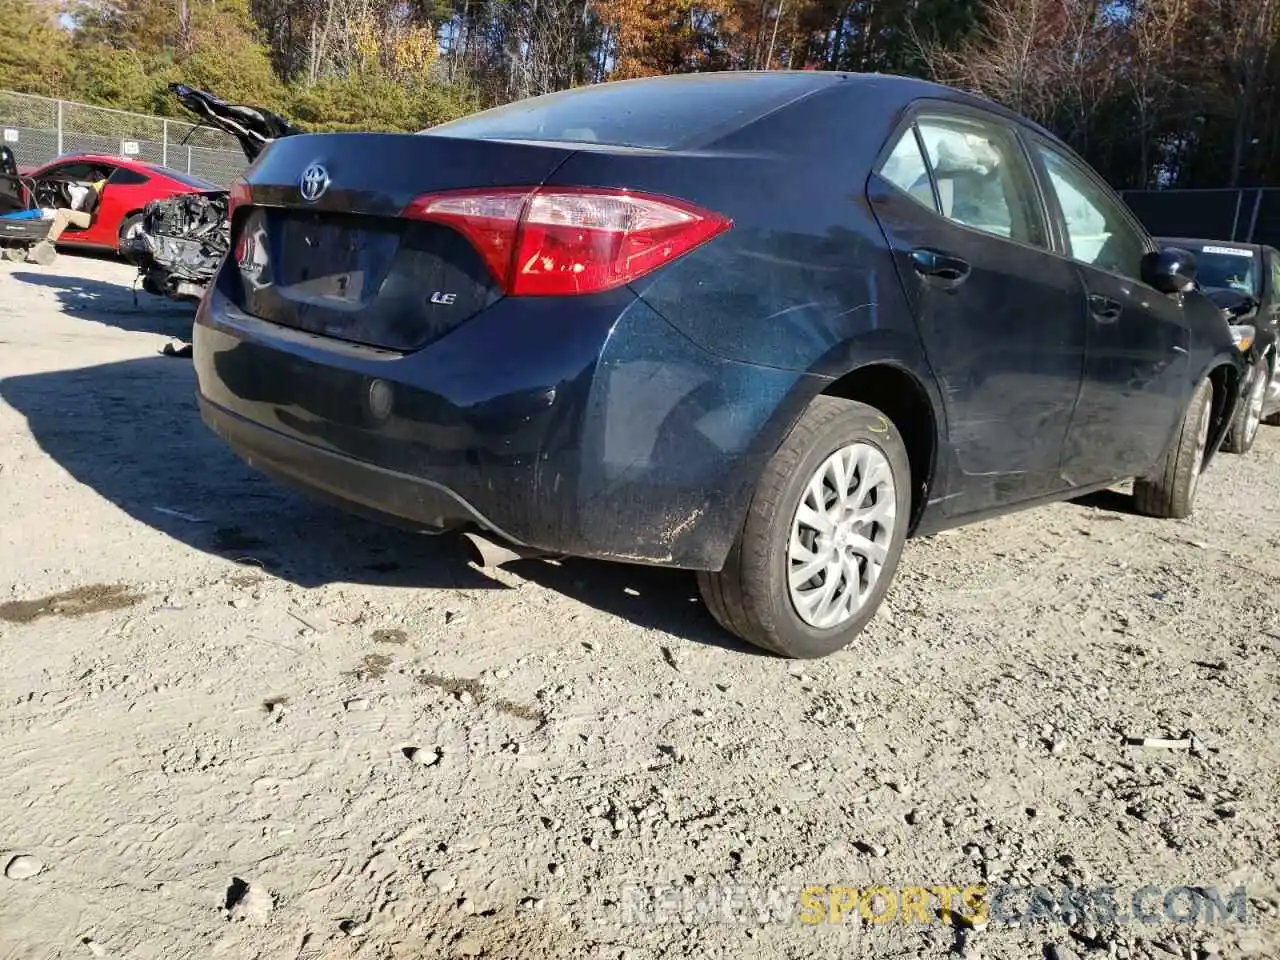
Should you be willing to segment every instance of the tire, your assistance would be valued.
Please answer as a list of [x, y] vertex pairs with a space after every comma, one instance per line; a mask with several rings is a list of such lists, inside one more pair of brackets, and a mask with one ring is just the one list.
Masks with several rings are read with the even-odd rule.
[[1263, 405], [1266, 401], [1270, 378], [1270, 368], [1265, 355], [1257, 359], [1253, 368], [1248, 394], [1242, 397], [1223, 445], [1225, 451], [1235, 454], [1245, 454], [1251, 449], [1255, 441], [1260, 423]]
[[1207, 438], [1212, 426], [1212, 384], [1206, 379], [1199, 384], [1193, 394], [1176, 437], [1154, 476], [1135, 480], [1133, 491], [1134, 506], [1137, 512], [1157, 518], [1180, 519], [1189, 516], [1193, 509], [1195, 495], [1208, 447]]
[[[821, 395], [813, 401], [761, 473], [738, 538], [720, 572], [699, 572], [698, 583], [704, 601], [723, 628], [754, 645], [781, 656], [807, 659], [825, 656], [847, 646], [873, 617], [896, 571], [910, 518], [912, 480], [906, 448], [894, 424], [873, 406]], [[860, 524], [844, 520], [825, 538], [802, 518], [800, 509], [805, 500], [831, 502], [835, 484], [823, 473], [839, 454], [847, 496], [855, 476], [858, 489], [869, 479], [877, 482], [857, 500], [815, 511], [807, 505], [803, 516], [832, 525], [825, 509], [846, 511], [852, 505], [874, 519]], [[829, 565], [792, 590], [790, 571], [828, 556], [838, 558], [840, 580], [830, 594], [842, 602], [823, 606], [823, 593], [835, 572]], [[856, 571], [866, 591], [850, 599], [845, 571]], [[873, 575], [872, 554], [881, 558], [878, 575]], [[857, 553], [860, 544], [872, 552]]]
[[131, 234], [142, 227], [143, 217], [142, 213], [135, 213], [125, 218], [121, 223], [118, 234], [117, 252], [120, 252], [124, 242]]
[[[1262, 424], [1270, 426], [1280, 426], [1280, 408], [1261, 419]], [[1276, 384], [1276, 373], [1273, 365], [1271, 378], [1273, 388]], [[1280, 364], [1280, 361], [1275, 361], [1275, 356], [1273, 351], [1271, 354], [1274, 364]]]

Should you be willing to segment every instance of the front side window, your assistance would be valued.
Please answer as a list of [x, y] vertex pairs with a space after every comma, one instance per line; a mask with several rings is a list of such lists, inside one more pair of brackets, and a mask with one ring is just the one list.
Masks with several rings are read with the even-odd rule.
[[1274, 298], [1280, 297], [1280, 253], [1273, 249], [1268, 251], [1268, 259], [1270, 264], [1271, 278], [1271, 296]]
[[53, 168], [42, 176], [52, 179], [79, 180], [89, 180], [96, 171], [88, 163], [72, 163]]
[[1011, 131], [996, 123], [961, 117], [926, 116], [919, 119], [917, 126], [926, 151], [944, 216], [968, 227], [1001, 237], [1036, 246], [1047, 246], [1034, 183], [1016, 139]]
[[1072, 258], [1112, 273], [1133, 279], [1139, 279], [1142, 258], [1148, 249], [1147, 241], [1128, 216], [1120, 202], [1077, 164], [1050, 147], [1037, 141], [1033, 147], [1042, 160], [1062, 215]]

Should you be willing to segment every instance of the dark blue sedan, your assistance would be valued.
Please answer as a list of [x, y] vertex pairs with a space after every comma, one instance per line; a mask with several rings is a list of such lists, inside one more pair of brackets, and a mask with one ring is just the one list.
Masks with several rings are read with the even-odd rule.
[[1221, 444], [1238, 398], [1242, 362], [1219, 310], [1194, 289], [1194, 256], [1158, 247], [1103, 181], [1051, 134], [992, 104], [938, 85], [887, 76], [783, 72], [692, 75], [604, 84], [511, 104], [413, 135], [335, 134], [292, 136], [269, 146], [233, 190], [232, 250], [197, 317], [194, 350], [203, 418], [254, 467], [351, 510], [426, 531], [466, 530], [503, 556], [570, 555], [695, 569], [708, 607], [729, 631], [784, 656], [817, 657], [846, 646], [873, 615], [893, 577], [904, 539], [1135, 479], [1135, 508], [1160, 517], [1188, 515], [1201, 471]]

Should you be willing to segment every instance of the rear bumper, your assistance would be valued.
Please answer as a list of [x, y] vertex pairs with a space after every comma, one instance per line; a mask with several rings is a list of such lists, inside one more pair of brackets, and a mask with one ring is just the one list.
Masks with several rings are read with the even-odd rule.
[[283, 484], [341, 508], [388, 524], [420, 530], [437, 530], [471, 523], [520, 545], [524, 545], [487, 519], [457, 494], [443, 486], [328, 451], [254, 423], [213, 404], [201, 396], [197, 398], [202, 420], [225, 442], [251, 466]]
[[239, 312], [215, 286], [200, 307], [193, 337], [202, 417], [245, 461], [278, 480], [345, 509], [391, 523], [429, 531], [474, 525], [520, 545], [560, 554], [702, 569], [720, 569], [741, 524], [757, 475], [801, 409], [826, 382], [819, 378], [724, 360], [699, 348], [627, 291], [576, 302], [499, 302], [419, 352], [392, 355], [258, 321]]

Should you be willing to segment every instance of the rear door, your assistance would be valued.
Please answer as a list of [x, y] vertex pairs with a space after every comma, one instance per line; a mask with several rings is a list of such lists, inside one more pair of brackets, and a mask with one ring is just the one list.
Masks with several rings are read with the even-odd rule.
[[1011, 126], [993, 114], [929, 101], [898, 132], [868, 184], [869, 199], [889, 243], [944, 402], [948, 434], [961, 475], [950, 486], [956, 494], [945, 507], [952, 517], [1040, 495], [1061, 487], [1057, 472], [1079, 390], [1084, 360], [1084, 311], [1080, 278], [1070, 263], [1050, 253], [1044, 206], [1024, 152]]
[[1084, 283], [1088, 311], [1085, 377], [1063, 464], [1063, 472], [1075, 486], [1145, 474], [1160, 461], [1190, 397], [1188, 348], [1190, 335], [1181, 300], [1162, 293], [1140, 281], [1141, 258], [1157, 246], [1115, 194], [1092, 171], [1057, 146], [1037, 136], [1028, 135], [1030, 150], [1066, 252], [1077, 266]]

